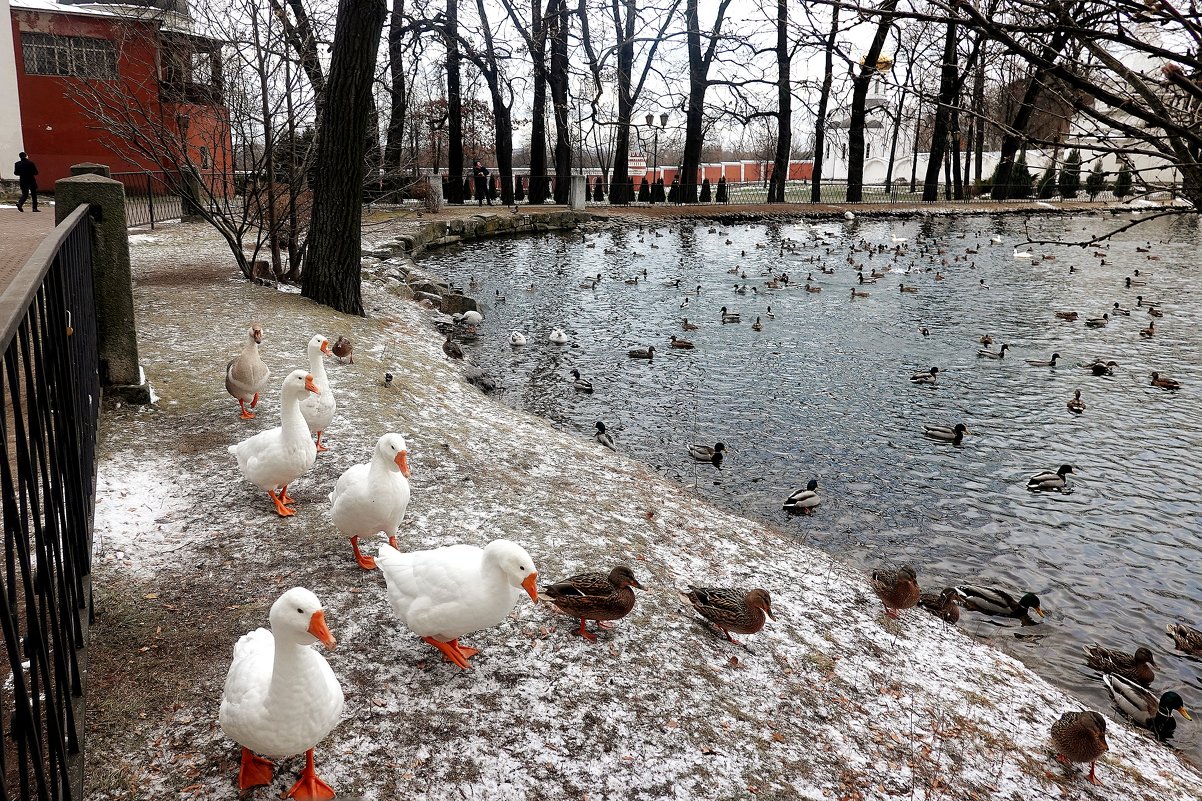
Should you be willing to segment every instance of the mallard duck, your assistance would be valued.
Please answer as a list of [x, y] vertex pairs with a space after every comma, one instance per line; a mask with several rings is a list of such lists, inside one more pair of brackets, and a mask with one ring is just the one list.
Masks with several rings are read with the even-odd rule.
[[1130, 316], [1130, 309], [1124, 308], [1120, 306], [1119, 302], [1115, 302], [1113, 305], [1112, 310], [1116, 315]]
[[1113, 375], [1114, 368], [1119, 366], [1117, 362], [1113, 361], [1105, 361], [1098, 359], [1092, 362], [1082, 364], [1082, 366], [1091, 371], [1094, 376], [1100, 377]]
[[1091, 763], [1088, 779], [1092, 784], [1101, 785], [1095, 774], [1097, 760], [1109, 749], [1105, 736], [1106, 722], [1102, 715], [1093, 711], [1070, 711], [1063, 714], [1050, 728], [1050, 738], [1056, 753], [1057, 760], [1066, 765], [1074, 763]]
[[1156, 677], [1153, 668], [1155, 664], [1152, 652], [1146, 647], [1139, 647], [1133, 655], [1117, 650], [1110, 649], [1097, 645], [1090, 645], [1083, 648], [1087, 658], [1086, 662], [1088, 666], [1102, 673], [1116, 674], [1146, 687], [1150, 686]]
[[282, 383], [280, 406], [281, 425], [253, 436], [227, 448], [237, 459], [239, 469], [244, 478], [269, 494], [279, 515], [283, 517], [294, 515], [295, 511], [287, 506], [294, 501], [287, 495], [287, 486], [313, 468], [317, 451], [301, 412], [300, 403], [308, 393], [319, 393], [311, 375], [302, 370], [296, 370], [289, 374]]
[[910, 382], [921, 384], [935, 384], [937, 381], [937, 377], [939, 370], [938, 366], [933, 366], [927, 371], [914, 373], [910, 378]]
[[1151, 385], [1162, 389], [1175, 390], [1180, 388], [1179, 382], [1173, 379], [1166, 377], [1162, 377], [1159, 373], [1154, 371], [1151, 375]]
[[604, 423], [599, 420], [595, 425], [596, 430], [594, 434], [595, 441], [600, 445], [611, 450], [616, 450], [615, 443], [613, 436], [608, 432]]
[[884, 606], [886, 615], [893, 618], [899, 618], [899, 610], [911, 608], [917, 604], [921, 594], [915, 572], [911, 566], [904, 565], [897, 569], [882, 569], [874, 570], [871, 575], [871, 585]]
[[1141, 329], [1139, 333], [1141, 337], [1146, 338], [1152, 338], [1155, 334], [1155, 323], [1153, 320], [1148, 327]]
[[331, 504], [329, 511], [330, 520], [341, 533], [350, 539], [356, 561], [364, 569], [370, 570], [375, 568], [374, 560], [362, 554], [359, 547], [359, 537], [371, 537], [382, 531], [387, 535], [392, 546], [397, 548], [396, 535], [403, 520], [410, 498], [407, 444], [400, 434], [386, 433], [377, 440], [371, 462], [353, 465], [342, 473], [329, 497]]
[[1089, 318], [1085, 320], [1085, 325], [1092, 328], [1099, 328], [1104, 327], [1108, 324], [1109, 318], [1109, 313], [1105, 313], [1099, 318]]
[[548, 340], [553, 344], [566, 344], [569, 340], [568, 336], [565, 331], [559, 328], [555, 328], [549, 333]]
[[1190, 655], [1202, 657], [1202, 632], [1180, 623], [1175, 623], [1166, 625], [1166, 632], [1174, 641], [1176, 648]]
[[851, 299], [860, 298], [866, 298], [870, 296], [870, 293], [856, 290], [853, 286], [851, 289]]
[[958, 600], [955, 588], [948, 587], [937, 593], [922, 593], [917, 604], [936, 616], [953, 625], [958, 622], [960, 615]]
[[678, 349], [692, 349], [696, 346], [692, 341], [676, 337], [674, 334], [670, 338], [670, 347]]
[[914, 286], [907, 286], [903, 283], [899, 283], [899, 291], [903, 293], [918, 293], [918, 287]]
[[1162, 318], [1163, 314], [1161, 310], [1155, 307], [1149, 306], [1148, 309], [1148, 314], [1155, 318]]
[[548, 586], [540, 590], [539, 599], [550, 602], [566, 614], [580, 618], [579, 634], [587, 640], [596, 641], [596, 635], [586, 630], [586, 620], [609, 621], [620, 619], [630, 612], [635, 602], [635, 595], [632, 588], [644, 589], [627, 566], [617, 566], [608, 574], [594, 572], [578, 575]]
[[984, 349], [978, 349], [977, 354], [978, 358], [985, 358], [997, 360], [999, 359], [1003, 359], [1008, 348], [1008, 344], [1003, 344], [998, 352]]
[[481, 548], [463, 543], [430, 550], [402, 552], [382, 543], [375, 561], [385, 579], [389, 603], [397, 618], [425, 642], [436, 648], [452, 663], [465, 670], [471, 668], [468, 659], [479, 651], [459, 645], [458, 638], [470, 633], [495, 626], [509, 616], [524, 591], [537, 604], [537, 573], [534, 562], [521, 546], [508, 540], [498, 539]]
[[720, 310], [721, 320], [722, 323], [740, 323], [740, 313], [736, 312], [728, 312], [727, 307], [723, 306]]
[[1055, 311], [1055, 316], [1060, 319], [1072, 322], [1078, 320], [1079, 314], [1074, 311]]
[[338, 358], [341, 364], [345, 360], [349, 360], [349, 363], [354, 364], [353, 353], [353, 342], [347, 337], [341, 334], [333, 345], [332, 350], [333, 355]]
[[818, 293], [822, 291], [821, 287], [806, 283], [804, 287], [806, 292], [814, 293]]
[[969, 611], [974, 611], [993, 616], [1011, 618], [1030, 621], [1030, 611], [1034, 611], [1042, 618], [1045, 614], [1041, 608], [1038, 596], [1029, 592], [1024, 594], [1017, 600], [1007, 592], [997, 587], [979, 587], [967, 585], [958, 585], [955, 589], [963, 608]]
[[1073, 398], [1067, 402], [1067, 407], [1071, 412], [1080, 413], [1086, 409], [1086, 405], [1081, 398], [1081, 390], [1076, 390]]
[[241, 419], [254, 419], [255, 413], [246, 409], [247, 403], [253, 410], [257, 405], [260, 395], [265, 391], [270, 375], [270, 371], [259, 354], [258, 345], [262, 342], [263, 330], [258, 324], [249, 329], [248, 337], [239, 356], [226, 364], [225, 385], [228, 393], [238, 400], [241, 412]]
[[1172, 715], [1176, 711], [1187, 720], [1193, 720], [1181, 697], [1176, 691], [1168, 691], [1157, 697], [1153, 692], [1126, 678], [1117, 674], [1105, 673], [1102, 678], [1116, 707], [1126, 716], [1138, 725], [1150, 729], [1160, 741], [1169, 738], [1175, 730], [1176, 722]]
[[1060, 357], [1059, 353], [1054, 353], [1049, 360], [1026, 360], [1026, 363], [1031, 366], [1040, 367], [1055, 367], [1057, 361]]
[[240, 792], [272, 782], [273, 763], [255, 753], [277, 760], [306, 752], [306, 767], [287, 795], [299, 799], [334, 799], [334, 790], [315, 774], [314, 749], [339, 723], [344, 704], [343, 691], [328, 662], [310, 646], [319, 641], [331, 651], [337, 644], [326, 623], [322, 603], [311, 591], [298, 586], [287, 591], [276, 600], [269, 613], [271, 629], [260, 628], [243, 635], [236, 644], [224, 686], [219, 713], [219, 723], [223, 733], [242, 747], [239, 781]]
[[759, 316], [758, 315], [755, 321], [751, 327], [752, 330], [758, 332], [763, 330], [763, 325]]
[[653, 360], [655, 350], [654, 346], [647, 346], [649, 347], [632, 349], [628, 350], [628, 357], [635, 359]]
[[1142, 286], [1146, 285], [1146, 281], [1140, 280], [1135, 280], [1128, 276], [1125, 280], [1125, 288], [1131, 288], [1135, 286]]
[[712, 446], [693, 444], [688, 446], [688, 450], [690, 457], [697, 461], [712, 463], [715, 467], [720, 467], [722, 461], [727, 447], [723, 443], [719, 442]]
[[497, 304], [503, 304], [507, 302], [507, 299], [504, 293], [499, 290], [495, 290], [494, 303]]
[[525, 335], [517, 330], [510, 333], [509, 344], [513, 347], [521, 347], [527, 345], [527, 339]]
[[775, 315], [776, 316], [772, 310], [772, 306], [768, 305], [764, 314], [767, 319], [771, 320], [775, 319]]
[[808, 514], [822, 502], [816, 491], [818, 483], [815, 479], [811, 479], [804, 490], [799, 489], [790, 495], [783, 503], [783, 510], [790, 512], [799, 512]]
[[1027, 489], [1034, 491], [1064, 490], [1066, 484], [1066, 475], [1074, 472], [1073, 466], [1064, 463], [1057, 471], [1043, 471], [1029, 478], [1027, 485]]
[[573, 379], [573, 386], [576, 391], [588, 394], [591, 394], [594, 390], [592, 383], [587, 380], [582, 378], [579, 370], [574, 368], [570, 373]]
[[454, 360], [460, 360], [464, 359], [464, 352], [460, 344], [452, 339], [452, 335], [448, 334], [445, 341], [442, 345], [442, 349], [445, 355]]
[[765, 617], [774, 620], [769, 592], [760, 588], [745, 592], [741, 589], [694, 587], [690, 585], [688, 591], [679, 593], [694, 609], [722, 632], [731, 643], [739, 644], [730, 633], [753, 634], [758, 632], [764, 627]]
[[992, 345], [994, 341], [991, 335], [987, 334], [983, 335], [979, 338], [979, 343], [984, 346], [988, 347]]
[[924, 435], [930, 438], [943, 442], [948, 442], [955, 445], [961, 445], [965, 434], [970, 433], [965, 424], [961, 423], [957, 423], [954, 427], [943, 425], [924, 425]]

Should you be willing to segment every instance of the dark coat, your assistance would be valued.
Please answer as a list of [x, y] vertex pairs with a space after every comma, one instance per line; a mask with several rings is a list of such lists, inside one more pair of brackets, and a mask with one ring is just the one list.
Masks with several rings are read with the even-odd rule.
[[19, 177], [20, 188], [37, 188], [37, 184], [35, 176], [39, 174], [36, 165], [30, 159], [23, 159], [16, 162], [14, 166], [14, 174]]

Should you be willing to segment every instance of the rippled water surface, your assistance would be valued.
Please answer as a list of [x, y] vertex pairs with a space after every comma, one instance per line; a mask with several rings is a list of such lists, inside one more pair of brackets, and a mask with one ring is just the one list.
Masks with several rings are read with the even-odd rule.
[[[599, 227], [584, 234], [498, 240], [441, 252], [423, 266], [446, 275], [489, 304], [477, 339], [464, 342], [468, 356], [502, 380], [504, 400], [590, 437], [595, 421], [606, 421], [623, 453], [637, 457], [724, 507], [777, 524], [797, 537], [865, 568], [910, 561], [926, 588], [967, 581], [1038, 593], [1049, 615], [1042, 625], [1025, 628], [966, 613], [961, 622], [1098, 708], [1110, 709], [1102, 683], [1083, 665], [1082, 645], [1150, 646], [1158, 664], [1157, 692], [1176, 687], [1190, 708], [1202, 706], [1201, 664], [1175, 653], [1163, 627], [1176, 619], [1202, 628], [1198, 569], [1202, 535], [1202, 279], [1196, 222], [1155, 220], [1105, 247], [1031, 246], [1052, 259], [1016, 260], [1013, 249], [1029, 239], [1084, 238], [1123, 221], [1103, 216], [1028, 218], [998, 216], [736, 225], [697, 221]], [[1063, 463], [1079, 469], [1068, 494], [1033, 494], [1024, 489], [1027, 475]], [[824, 503], [811, 517], [793, 518], [780, 511], [781, 500], [816, 477]], [[868, 273], [893, 268], [861, 298], [849, 299], [856, 272], [847, 255], [862, 240], [888, 252], [851, 256]], [[963, 421], [972, 433], [959, 448], [923, 438], [923, 423]], [[720, 441], [732, 449], [721, 470], [688, 459], [687, 444]], [[1202, 720], [1179, 725], [1174, 745], [1195, 758], [1202, 757]], [[764, 287], [773, 268], [801, 283], [812, 272], [822, 292]], [[987, 333], [1011, 347], [1002, 361], [977, 358], [978, 338]], [[1120, 363], [1113, 377], [1095, 378], [1077, 364], [1100, 355]], [[1137, 294], [1161, 304], [1164, 313], [1150, 339], [1138, 334], [1152, 319], [1137, 303]], [[1117, 302], [1132, 310], [1100, 330], [1083, 326]], [[937, 387], [914, 386], [908, 376], [935, 364], [941, 371]], [[1148, 385], [1153, 369], [1180, 380], [1183, 389], [1171, 393]], [[574, 367], [595, 384], [595, 395], [575, 393], [568, 372]], [[630, 360], [628, 348], [656, 345], [652, 362]], [[551, 327], [564, 327], [572, 344], [557, 347], [546, 340]], [[1086, 413], [1073, 416], [1064, 404], [1080, 388]], [[1045, 359], [1061, 354], [1057, 369], [1027, 366], [1024, 359]], [[693, 339], [696, 350], [669, 349], [669, 335]], [[720, 324], [721, 306], [742, 314], [741, 324]], [[1127, 289], [1123, 281], [1138, 268], [1148, 284]], [[1081, 322], [1054, 319], [1054, 310], [1077, 310]], [[526, 348], [509, 347], [513, 329], [528, 335]], [[601, 273], [596, 289], [580, 288], [583, 279]], [[899, 281], [920, 288], [916, 294], [899, 292]], [[896, 260], [894, 237], [908, 239]], [[701, 327], [686, 333], [682, 316]], [[799, 243], [782, 254], [782, 239]]]

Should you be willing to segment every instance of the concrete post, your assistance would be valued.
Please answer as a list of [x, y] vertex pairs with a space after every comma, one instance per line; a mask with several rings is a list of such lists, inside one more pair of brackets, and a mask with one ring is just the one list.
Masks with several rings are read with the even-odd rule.
[[101, 176], [105, 178], [111, 178], [111, 172], [109, 166], [102, 164], [85, 162], [73, 165], [70, 168], [71, 175], [76, 176], [90, 174]]
[[[115, 394], [131, 403], [150, 403], [150, 389], [143, 376], [139, 364], [132, 292], [132, 282], [123, 186], [120, 182], [87, 171], [55, 182], [55, 205], [56, 223], [60, 223], [81, 204], [91, 206], [93, 278], [96, 309], [100, 378], [106, 394]], [[76, 165], [82, 168], [92, 165]]]
[[571, 175], [570, 180], [568, 203], [570, 209], [574, 211], [581, 211], [586, 208], [588, 187], [586, 176], [582, 175]]
[[442, 181], [440, 175], [434, 175], [426, 177], [426, 183], [425, 206], [426, 210], [432, 213], [438, 213], [442, 211], [444, 206], [444, 199], [442, 189]]

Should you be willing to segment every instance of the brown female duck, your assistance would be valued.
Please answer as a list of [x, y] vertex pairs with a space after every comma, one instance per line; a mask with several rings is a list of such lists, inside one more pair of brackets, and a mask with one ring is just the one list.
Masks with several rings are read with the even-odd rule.
[[1202, 632], [1180, 623], [1175, 623], [1166, 625], [1166, 633], [1173, 639], [1177, 649], [1193, 656], [1202, 657]]
[[758, 588], [746, 592], [740, 589], [695, 587], [690, 585], [688, 591], [680, 593], [705, 619], [721, 630], [730, 642], [739, 644], [730, 633], [751, 634], [759, 632], [765, 624], [765, 617], [775, 620], [772, 612], [770, 595], [766, 590]]
[[1097, 760], [1109, 749], [1105, 736], [1106, 722], [1102, 715], [1093, 711], [1065, 712], [1051, 727], [1050, 738], [1056, 751], [1057, 760], [1066, 765], [1074, 763], [1090, 763], [1089, 781], [1094, 784], [1101, 785], [1095, 774]]
[[922, 593], [919, 598], [918, 605], [948, 623], [954, 625], [959, 621], [960, 611], [957, 601], [958, 597], [954, 587], [948, 587], [937, 593]]
[[1136, 682], [1145, 687], [1151, 686], [1155, 676], [1152, 665], [1155, 665], [1153, 654], [1145, 647], [1138, 648], [1133, 655], [1117, 650], [1109, 649], [1095, 644], [1084, 648], [1087, 657], [1086, 661], [1088, 666], [1103, 673], [1117, 674]]
[[899, 610], [915, 607], [922, 593], [916, 579], [916, 574], [911, 566], [905, 565], [897, 569], [883, 569], [873, 571], [871, 578], [872, 587], [882, 602], [888, 617], [899, 618]]
[[540, 593], [540, 599], [548, 601], [566, 614], [580, 618], [579, 634], [592, 642], [597, 636], [586, 630], [586, 620], [591, 619], [599, 622], [617, 620], [627, 615], [635, 604], [635, 595], [632, 588], [644, 589], [627, 566], [617, 566], [610, 573], [592, 572], [578, 575], [543, 588]]

